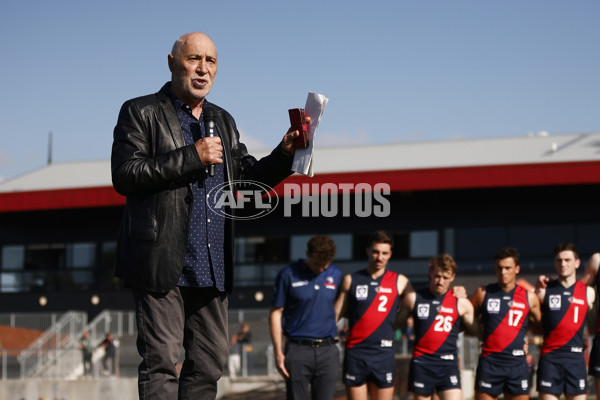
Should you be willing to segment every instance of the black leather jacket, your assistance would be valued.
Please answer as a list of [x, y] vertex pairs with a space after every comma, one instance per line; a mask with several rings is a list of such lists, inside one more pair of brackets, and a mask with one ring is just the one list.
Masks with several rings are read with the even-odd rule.
[[[170, 83], [166, 83], [159, 92], [127, 101], [122, 106], [114, 132], [111, 162], [113, 186], [118, 193], [127, 197], [117, 245], [115, 275], [124, 279], [126, 286], [156, 292], [165, 292], [175, 287], [182, 271], [191, 213], [191, 175], [204, 168], [194, 145], [185, 145], [180, 123], [169, 96]], [[244, 179], [262, 182], [272, 187], [290, 175], [292, 157], [286, 154], [278, 147], [269, 155], [258, 161], [248, 153], [244, 144], [239, 142], [239, 135], [233, 117], [223, 109], [213, 105], [217, 111], [216, 125], [222, 140], [228, 181]], [[233, 220], [225, 219], [225, 285], [227, 292], [231, 292], [233, 281]]]

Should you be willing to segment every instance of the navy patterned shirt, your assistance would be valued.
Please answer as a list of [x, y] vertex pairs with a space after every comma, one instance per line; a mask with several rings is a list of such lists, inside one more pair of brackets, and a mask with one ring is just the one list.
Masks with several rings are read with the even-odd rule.
[[[214, 177], [208, 177], [208, 167], [203, 171], [199, 171], [191, 183], [193, 190], [193, 199], [188, 239], [182, 274], [178, 282], [178, 286], [203, 287], [214, 287], [220, 291], [225, 291], [224, 256], [224, 216], [214, 212], [207, 202], [210, 191], [224, 182], [225, 178], [224, 164], [216, 164]], [[196, 141], [205, 137], [205, 128], [202, 114], [198, 120], [192, 115], [192, 108], [171, 94], [173, 104], [176, 110], [181, 126], [186, 145], [193, 145]], [[205, 99], [203, 108], [211, 106]], [[215, 136], [220, 135], [216, 131]]]

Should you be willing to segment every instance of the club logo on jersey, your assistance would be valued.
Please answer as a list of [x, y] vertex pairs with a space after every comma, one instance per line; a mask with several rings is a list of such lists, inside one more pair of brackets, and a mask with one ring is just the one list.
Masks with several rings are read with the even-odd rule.
[[356, 299], [359, 300], [366, 300], [368, 297], [368, 285], [357, 285], [356, 290]]
[[419, 319], [426, 319], [429, 317], [430, 305], [428, 304], [419, 304], [417, 310], [417, 315]]
[[501, 303], [500, 299], [493, 298], [489, 298], [487, 304], [487, 311], [490, 313], [499, 313], [500, 311], [500, 303]]
[[549, 298], [549, 309], [552, 310], [560, 310], [561, 308], [561, 300], [562, 296], [560, 295], [550, 295]]
[[336, 286], [334, 282], [334, 278], [330, 276], [331, 277], [327, 277], [326, 281], [324, 284], [325, 288], [335, 290], [336, 288]]

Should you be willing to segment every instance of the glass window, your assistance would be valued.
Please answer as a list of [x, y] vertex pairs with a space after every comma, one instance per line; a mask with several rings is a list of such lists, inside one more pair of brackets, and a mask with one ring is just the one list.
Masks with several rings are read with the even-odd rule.
[[465, 228], [465, 229], [455, 229], [455, 256], [462, 258], [477, 258], [492, 259], [497, 249], [506, 246], [507, 231], [502, 228]]
[[515, 247], [520, 251], [522, 256], [548, 256], [552, 260], [553, 254], [553, 249], [556, 244], [563, 242], [575, 242], [575, 225], [540, 225], [538, 226], [529, 226], [513, 227], [509, 228], [509, 241], [510, 245]]
[[306, 258], [306, 254], [307, 244], [308, 240], [313, 236], [311, 235], [295, 235], [290, 237], [290, 261], [295, 261], [301, 258], [303, 259]]
[[235, 239], [235, 261], [238, 263], [254, 263], [287, 262], [289, 258], [289, 240], [287, 236], [256, 236], [252, 237], [243, 237]]
[[25, 248], [22, 244], [17, 246], [2, 246], [2, 270], [11, 270], [24, 269], [25, 259]]
[[410, 233], [410, 258], [415, 258], [432, 257], [438, 253], [438, 231], [414, 231]]
[[95, 247], [95, 243], [75, 243], [67, 245], [66, 249], [67, 257], [67, 268], [92, 268], [95, 263], [95, 253], [96, 255]]
[[335, 241], [336, 245], [336, 255], [335, 260], [351, 260], [353, 255], [352, 248], [352, 234], [332, 234], [327, 236], [331, 237]]

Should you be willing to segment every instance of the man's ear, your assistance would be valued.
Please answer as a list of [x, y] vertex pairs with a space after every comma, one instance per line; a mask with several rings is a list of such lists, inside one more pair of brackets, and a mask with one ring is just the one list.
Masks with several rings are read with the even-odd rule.
[[168, 57], [168, 66], [170, 71], [173, 72], [173, 70], [174, 58], [172, 54], [169, 54]]

